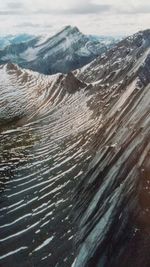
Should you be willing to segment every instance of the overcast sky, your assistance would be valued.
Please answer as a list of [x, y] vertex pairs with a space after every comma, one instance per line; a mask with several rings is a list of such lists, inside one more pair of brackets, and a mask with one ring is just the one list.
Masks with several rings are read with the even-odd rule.
[[90, 34], [109, 35], [124, 35], [131, 34], [139, 30], [150, 28], [150, 0], [76, 0], [0, 0], [0, 35], [11, 33], [25, 32], [30, 33], [43, 33], [52, 34], [64, 26], [69, 25], [77, 26], [82, 32]]

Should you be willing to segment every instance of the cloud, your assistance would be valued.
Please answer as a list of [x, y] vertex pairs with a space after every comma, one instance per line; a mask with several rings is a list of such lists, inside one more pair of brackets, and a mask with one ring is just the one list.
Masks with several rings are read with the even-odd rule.
[[[144, 13], [148, 14], [149, 13], [150, 15], [150, 2], [146, 0], [128, 0], [124, 1], [120, 0], [105, 0], [105, 4], [108, 5], [110, 5], [112, 7], [111, 11], [112, 13], [123, 14], [144, 14]], [[93, 3], [98, 4], [100, 4], [101, 0], [93, 0]]]
[[89, 4], [85, 6], [81, 6], [77, 7], [64, 11], [64, 13], [75, 14], [90, 14], [95, 13], [93, 14], [108, 12], [111, 8], [111, 6], [107, 5], [98, 5], [89, 3]]
[[0, 13], [0, 15], [19, 15], [20, 13], [20, 11], [15, 10], [11, 11], [13, 10], [1, 10]]
[[0, 3], [0, 15], [14, 15], [25, 14], [26, 12], [26, 8], [22, 0], [18, 0], [17, 2], [14, 0], [9, 1], [7, 0], [5, 1], [2, 2], [4, 3]]
[[34, 28], [41, 27], [41, 24], [29, 22], [26, 22], [18, 24], [15, 26], [18, 28], [27, 28], [25, 27], [29, 28], [27, 27], [31, 28], [29, 27]]
[[[135, 14], [150, 14], [150, 4], [146, 5], [144, 5], [143, 7], [143, 5], [135, 7], [131, 7], [128, 9], [124, 9], [120, 10], [121, 12], [127, 14], [132, 14], [130, 15]], [[117, 8], [116, 11], [119, 11]]]
[[36, 13], [41, 13], [46, 14], [50, 13], [61, 14], [94, 14], [107, 12], [112, 9], [110, 5], [104, 5], [94, 4], [89, 1], [88, 0], [85, 4], [84, 2], [86, 1], [77, 1], [75, 5], [65, 6], [67, 7], [61, 8], [54, 8], [56, 7], [50, 8], [42, 8], [36, 11]]
[[55, 33], [61, 28], [67, 25], [76, 25], [82, 32], [90, 34], [90, 33], [107, 35], [120, 34], [130, 34], [140, 30], [145, 29], [150, 27], [149, 20], [150, 22], [150, 2], [147, 0], [124, 0], [126, 1], [118, 0], [73, 0], [20, 0], [0, 0], [0, 34], [23, 32], [32, 34], [37, 32], [37, 34], [44, 33], [50, 34]]
[[17, 2], [14, 0], [6, 0], [0, 3], [0, 15], [12, 14], [13, 15], [20, 13], [21, 14], [45, 14], [60, 15], [77, 14], [75, 15], [81, 14], [85, 15], [92, 14], [107, 14], [105, 13], [114, 14], [150, 14], [150, 3], [146, 0], [132, 0], [128, 0], [124, 1], [120, 0], [67, 0], [56, 0], [52, 1], [44, 0], [17, 0]]
[[10, 12], [10, 10], [14, 10], [23, 9], [24, 8], [24, 4], [22, 2], [10, 1], [12, 2], [8, 2], [6, 6], [6, 10], [7, 8]]
[[60, 14], [92, 14], [103, 13], [108, 11], [111, 9], [111, 5], [93, 3], [92, 0], [56, 0], [52, 2], [51, 1], [43, 0], [18, 0], [17, 2], [14, 0], [5, 0], [5, 6], [1, 6], [1, 3], [0, 6], [0, 15], [4, 15], [13, 14], [11, 15], [18, 14], [19, 11], [21, 15], [22, 14], [53, 14], [57, 15]]

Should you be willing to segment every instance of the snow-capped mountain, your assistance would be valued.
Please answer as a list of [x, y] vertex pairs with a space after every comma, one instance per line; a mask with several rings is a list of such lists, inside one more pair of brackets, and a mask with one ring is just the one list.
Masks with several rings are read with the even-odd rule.
[[9, 62], [17, 64], [22, 67], [26, 68], [46, 74], [52, 74], [60, 72], [65, 73], [83, 66], [88, 63], [94, 59], [99, 55], [105, 52], [116, 43], [116, 39], [111, 37], [102, 37], [98, 39], [97, 37], [87, 36], [83, 34], [76, 27], [67, 26], [63, 30], [59, 32], [55, 35], [46, 39], [42, 37], [36, 37], [25, 40], [25, 38], [21, 39], [24, 41], [18, 43], [19, 37], [13, 38], [18, 41], [14, 42], [0, 51], [0, 63], [4, 64]]

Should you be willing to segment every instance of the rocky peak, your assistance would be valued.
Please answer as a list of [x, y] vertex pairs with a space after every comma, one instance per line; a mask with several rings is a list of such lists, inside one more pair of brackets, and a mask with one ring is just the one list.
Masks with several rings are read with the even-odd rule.
[[77, 33], [75, 34], [81, 33], [77, 27], [75, 26], [74, 26], [69, 25], [65, 27], [62, 31], [62, 32], [73, 33], [71, 34]]
[[86, 84], [82, 82], [74, 76], [72, 72], [71, 72], [67, 74], [66, 77], [65, 82], [65, 86], [68, 90], [68, 92], [73, 93], [76, 91], [81, 89], [85, 87], [86, 85]]

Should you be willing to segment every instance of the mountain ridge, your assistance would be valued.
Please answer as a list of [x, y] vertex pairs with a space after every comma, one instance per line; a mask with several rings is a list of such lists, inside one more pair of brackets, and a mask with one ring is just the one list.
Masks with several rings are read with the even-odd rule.
[[[8, 266], [13, 264], [18, 266], [17, 256], [23, 264], [43, 266], [43, 257], [45, 266], [56, 266], [93, 267], [134, 267], [149, 267], [150, 257], [149, 251], [150, 243], [150, 156], [150, 34], [149, 30], [126, 38], [117, 44], [109, 51], [82, 68], [66, 74], [59, 73], [51, 76], [24, 69], [11, 63], [0, 67], [0, 118], [4, 123], [7, 118], [8, 123], [0, 132], [2, 149], [0, 151], [1, 160], [0, 169], [3, 179], [0, 190], [4, 191], [4, 198], [2, 202], [2, 215], [0, 219], [2, 229], [0, 259], [3, 265]], [[30, 224], [25, 220], [21, 220], [28, 214]], [[28, 213], [23, 206], [28, 204]], [[24, 236], [15, 235], [23, 231]], [[15, 219], [15, 226], [12, 220], [12, 213]], [[24, 249], [18, 252], [18, 246]], [[9, 205], [12, 198], [14, 203]], [[9, 257], [11, 251], [15, 252]]]
[[[150, 163], [150, 146], [149, 142], [150, 138], [150, 38], [150, 31], [140, 32], [122, 41], [113, 48], [106, 56], [105, 61], [110, 63], [109, 70], [111, 70], [111, 66], [116, 63], [117, 58], [121, 63], [124, 58], [124, 52], [126, 55], [125, 60], [122, 66], [124, 68], [122, 76], [118, 81], [118, 75], [108, 84], [109, 80], [105, 79], [107, 75], [107, 64], [102, 64], [103, 59], [99, 58], [78, 72], [79, 77], [87, 82], [93, 81], [93, 86], [90, 90], [96, 90], [97, 96], [94, 101], [99, 102], [99, 114], [103, 114], [100, 128], [96, 134], [95, 139], [95, 145], [97, 153], [91, 162], [87, 171], [83, 176], [77, 187], [76, 191], [74, 208], [75, 218], [78, 228], [76, 239], [77, 253], [73, 266], [78, 267], [91, 267], [95, 266], [112, 267], [130, 267], [135, 266], [139, 267], [143, 266], [148, 267], [150, 260], [149, 252], [150, 238], [150, 229], [149, 225], [150, 215], [149, 211], [150, 203], [149, 195], [150, 191], [149, 183]], [[101, 67], [101, 63], [104, 69], [104, 73], [98, 72], [98, 66]], [[128, 53], [130, 54], [132, 60], [128, 60]], [[94, 79], [98, 82], [94, 86]], [[130, 47], [130, 51], [126, 54], [126, 52]], [[92, 70], [92, 66], [94, 69], [94, 76]]]

